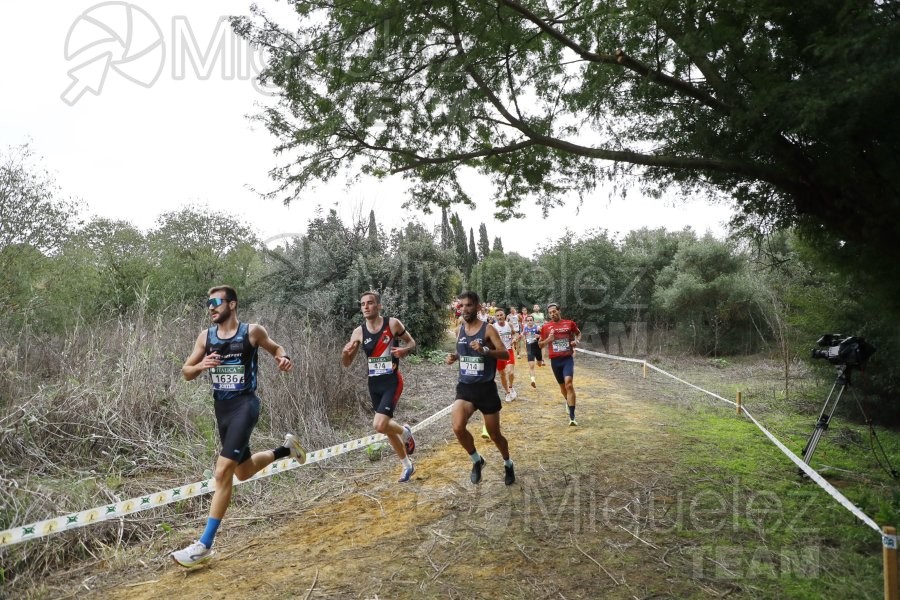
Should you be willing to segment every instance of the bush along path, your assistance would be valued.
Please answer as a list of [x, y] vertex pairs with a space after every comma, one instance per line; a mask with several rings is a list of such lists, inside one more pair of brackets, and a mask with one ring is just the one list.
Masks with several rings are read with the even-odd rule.
[[[668, 383], [641, 377], [640, 368], [579, 356], [576, 371], [579, 427], [569, 427], [564, 401], [548, 367], [538, 369], [537, 388], [519, 387], [519, 399], [503, 405], [502, 422], [516, 467], [517, 483], [504, 486], [502, 461], [493, 445], [480, 437], [481, 421], [474, 416], [469, 426], [486, 461], [481, 485], [469, 483], [470, 461], [453, 436], [448, 418], [417, 434], [416, 473], [408, 484], [395, 484], [396, 461], [369, 462], [362, 451], [354, 465], [321, 469], [312, 484], [324, 492], [298, 505], [293, 519], [275, 525], [235, 530], [217, 542], [217, 558], [201, 570], [186, 572], [166, 561], [127, 566], [126, 574], [96, 574], [92, 597], [151, 599], [170, 597], [221, 598], [611, 598], [879, 598], [881, 591], [880, 542], [821, 492], [797, 480], [789, 463], [747, 422]], [[752, 448], [750, 461], [734, 461], [735, 444]], [[436, 377], [447, 378], [448, 402], [452, 394], [452, 378], [436, 365]], [[519, 366], [519, 375], [527, 387], [527, 370]]]

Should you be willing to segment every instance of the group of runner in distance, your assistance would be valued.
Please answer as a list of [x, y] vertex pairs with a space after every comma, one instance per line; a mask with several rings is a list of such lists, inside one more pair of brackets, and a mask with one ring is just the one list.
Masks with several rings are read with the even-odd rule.
[[[544, 366], [543, 351], [548, 351], [552, 371], [568, 406], [569, 426], [576, 426], [575, 414], [576, 396], [573, 385], [574, 351], [582, 335], [575, 322], [562, 318], [558, 304], [547, 304], [548, 321], [535, 304], [530, 315], [524, 306], [519, 314], [513, 306], [508, 313], [490, 303], [483, 307], [476, 292], [464, 292], [457, 297], [456, 352], [447, 355], [446, 364], [459, 364], [458, 381], [451, 416], [453, 433], [472, 461], [470, 482], [479, 484], [486, 461], [478, 451], [466, 425], [476, 411], [481, 411], [484, 424], [482, 435], [492, 441], [503, 457], [506, 486], [515, 483], [515, 473], [507, 439], [502, 435], [499, 415], [502, 405], [494, 377], [499, 370], [507, 403], [516, 399], [514, 364], [523, 339], [531, 375], [531, 387], [536, 387], [534, 366]], [[259, 347], [272, 354], [280, 371], [291, 372], [294, 364], [283, 347], [271, 339], [263, 326], [238, 322], [236, 289], [226, 285], [210, 288], [206, 302], [212, 325], [198, 334], [192, 351], [181, 370], [188, 382], [208, 371], [213, 392], [215, 417], [222, 447], [215, 466], [215, 488], [205, 528], [198, 540], [170, 555], [175, 562], [188, 569], [199, 567], [213, 556], [212, 543], [232, 497], [233, 477], [244, 481], [275, 461], [290, 457], [303, 464], [307, 456], [297, 437], [289, 432], [280, 447], [251, 454], [248, 442], [259, 417], [260, 401], [256, 394]], [[399, 362], [417, 346], [415, 340], [398, 318], [383, 316], [380, 293], [368, 290], [359, 297], [364, 323], [355, 328], [341, 353], [342, 366], [349, 367], [362, 347], [366, 360], [368, 388], [374, 413], [373, 428], [385, 436], [401, 462], [400, 483], [408, 482], [416, 470], [410, 458], [416, 447], [411, 426], [394, 421], [394, 412], [404, 387]]]

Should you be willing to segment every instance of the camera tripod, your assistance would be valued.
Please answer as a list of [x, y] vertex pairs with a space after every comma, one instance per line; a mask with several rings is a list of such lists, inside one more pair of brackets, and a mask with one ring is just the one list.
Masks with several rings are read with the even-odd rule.
[[[822, 436], [828, 428], [831, 419], [845, 389], [850, 386], [851, 367], [847, 365], [839, 365], [837, 375], [834, 383], [826, 399], [821, 411], [814, 430], [810, 436], [803, 450], [803, 462], [808, 465]], [[871, 420], [865, 412], [857, 399], [857, 404], [865, 420], [870, 432], [873, 453], [878, 464], [895, 480], [900, 479], [900, 473], [894, 469], [890, 462], [889, 458], [876, 434]], [[802, 469], [798, 469], [798, 474], [802, 477], [806, 476]], [[882, 465], [881, 457], [883, 457], [886, 464]], [[874, 447], [877, 442], [878, 450]], [[836, 389], [838, 395], [834, 395]]]
[[[846, 365], [840, 365], [838, 369], [837, 377], [826, 399], [819, 416], [816, 425], [803, 450], [803, 462], [808, 465], [822, 436], [828, 428], [831, 419], [844, 391], [850, 384], [850, 367]], [[802, 476], [805, 475], [802, 469], [798, 469], [798, 474]], [[837, 390], [837, 395], [835, 396], [835, 390]]]

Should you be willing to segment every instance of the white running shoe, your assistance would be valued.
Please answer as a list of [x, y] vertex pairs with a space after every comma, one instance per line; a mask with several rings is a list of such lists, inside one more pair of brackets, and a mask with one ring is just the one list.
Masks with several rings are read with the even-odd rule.
[[295, 459], [300, 464], [304, 464], [306, 461], [306, 452], [296, 437], [293, 434], [289, 433], [285, 435], [285, 439], [282, 445], [289, 449], [291, 457]]
[[512, 400], [511, 394], [508, 391], [505, 396], [505, 402], [511, 402]]
[[200, 567], [214, 555], [214, 551], [197, 540], [182, 550], [175, 551], [170, 554], [171, 558], [178, 564], [187, 569], [194, 569]]
[[516, 388], [511, 388], [510, 394], [511, 396], [511, 400], [513, 400], [517, 399], [518, 395], [515, 389]]

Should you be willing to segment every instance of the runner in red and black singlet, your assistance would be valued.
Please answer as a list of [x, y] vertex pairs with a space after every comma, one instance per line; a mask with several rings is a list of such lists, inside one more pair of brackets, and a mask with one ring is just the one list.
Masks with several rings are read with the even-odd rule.
[[[408, 456], [415, 451], [415, 442], [409, 425], [401, 425], [393, 420], [394, 411], [403, 389], [403, 379], [399, 369], [399, 359], [409, 354], [417, 344], [398, 319], [381, 316], [382, 306], [378, 292], [370, 291], [363, 293], [360, 300], [361, 311], [365, 319], [364, 324], [354, 330], [342, 353], [342, 364], [346, 367], [351, 364], [361, 345], [366, 355], [369, 393], [375, 415], [373, 426], [378, 433], [384, 434], [402, 462], [403, 470], [399, 482], [407, 482], [416, 469]], [[400, 339], [405, 343], [404, 347], [396, 346]]]

